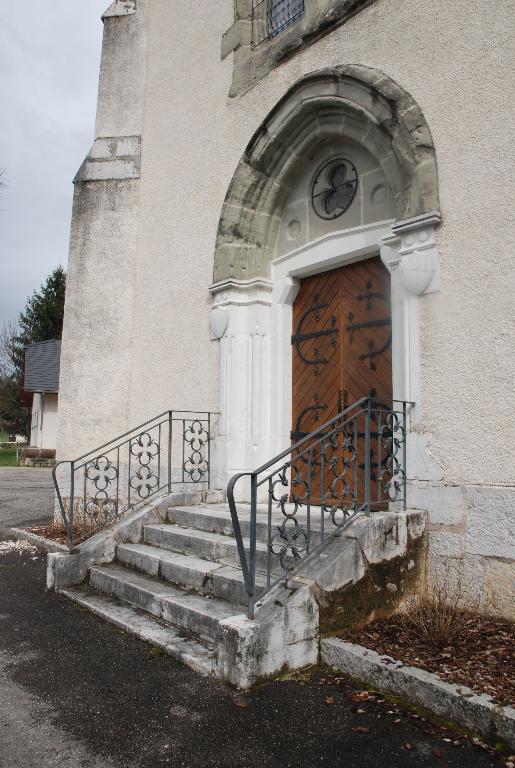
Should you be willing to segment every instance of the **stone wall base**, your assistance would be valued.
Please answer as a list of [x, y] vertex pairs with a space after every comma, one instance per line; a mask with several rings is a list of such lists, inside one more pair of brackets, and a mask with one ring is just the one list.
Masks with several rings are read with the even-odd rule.
[[448, 485], [434, 482], [411, 482], [408, 500], [410, 506], [426, 510], [428, 517], [427, 584], [448, 574], [451, 579], [458, 579], [462, 585], [466, 585], [468, 598], [476, 597], [479, 608], [485, 612], [515, 620], [515, 486]]

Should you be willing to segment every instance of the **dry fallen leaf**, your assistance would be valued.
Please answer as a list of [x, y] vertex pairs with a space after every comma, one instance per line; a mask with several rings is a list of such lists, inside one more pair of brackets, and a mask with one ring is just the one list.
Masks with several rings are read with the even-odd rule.
[[365, 726], [359, 726], [351, 728], [353, 729], [351, 730], [357, 733], [366, 734], [370, 733], [369, 732], [369, 728]]
[[235, 697], [233, 701], [235, 705], [236, 706], [240, 708], [247, 708], [249, 705], [249, 701], [246, 699], [242, 697]]
[[327, 697], [324, 701], [325, 704], [328, 705], [333, 705], [335, 702], [334, 697]]
[[486, 693], [495, 704], [512, 705], [515, 701], [515, 687], [513, 678], [506, 674], [506, 668], [511, 663], [513, 646], [515, 641], [515, 625], [499, 618], [494, 619], [472, 613], [468, 616], [461, 616], [463, 631], [455, 642], [444, 647], [421, 638], [414, 628], [398, 617], [375, 620], [365, 633], [360, 629], [358, 639], [356, 630], [349, 630], [345, 639], [360, 642], [375, 650], [381, 657], [397, 659], [398, 663], [413, 664], [437, 674], [441, 679], [459, 685], [461, 696], [468, 697], [475, 695], [469, 689], [477, 693]]
[[433, 747], [432, 750], [433, 755], [437, 757], [442, 757], [443, 754], [441, 750], [435, 747]]
[[352, 696], [353, 700], [358, 701], [362, 701], [366, 700], [370, 698], [370, 695], [368, 691], [361, 691], [354, 693]]
[[417, 747], [417, 745], [413, 743], [407, 742], [404, 746], [404, 748], [411, 751], [411, 750], [415, 750]]

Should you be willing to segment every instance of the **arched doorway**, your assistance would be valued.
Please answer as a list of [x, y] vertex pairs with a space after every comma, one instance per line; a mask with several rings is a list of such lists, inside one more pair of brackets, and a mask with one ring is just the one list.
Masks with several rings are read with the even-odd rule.
[[[421, 111], [408, 94], [381, 73], [367, 68], [349, 66], [308, 75], [293, 86], [261, 125], [244, 153], [228, 190], [219, 225], [214, 264], [212, 336], [220, 341], [221, 434], [214, 459], [222, 474], [221, 485], [235, 471], [251, 469], [283, 449], [297, 430], [300, 413], [307, 407], [316, 415], [315, 387], [308, 404], [307, 381], [296, 386], [292, 341], [303, 293], [309, 294], [309, 280], [331, 287], [338, 274], [341, 318], [347, 315], [346, 343], [339, 352], [341, 358], [362, 343], [369, 350], [356, 354], [358, 363], [369, 371], [360, 384], [345, 385], [345, 364], [332, 378], [328, 407], [334, 409], [348, 400], [376, 389], [378, 396], [412, 397], [417, 375], [413, 341], [418, 331], [416, 312], [409, 295], [434, 290], [439, 277], [433, 228], [439, 223], [436, 163], [433, 144]], [[357, 275], [368, 270], [359, 262], [372, 264], [380, 288], [355, 283]], [[371, 294], [391, 292], [391, 309]], [[390, 373], [377, 374], [380, 355]], [[373, 322], [374, 335], [364, 333], [367, 322]], [[348, 319], [349, 312], [361, 318], [355, 324]], [[295, 399], [295, 386], [306, 394]], [[344, 286], [354, 284], [353, 298]], [[330, 345], [335, 336], [325, 336]]]

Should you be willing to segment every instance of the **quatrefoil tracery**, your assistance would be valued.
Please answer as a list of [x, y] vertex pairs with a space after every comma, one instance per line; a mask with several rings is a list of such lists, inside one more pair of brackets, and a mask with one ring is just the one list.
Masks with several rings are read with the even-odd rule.
[[118, 477], [118, 468], [109, 460], [107, 456], [103, 455], [95, 459], [93, 462], [86, 466], [86, 477], [93, 482], [93, 484], [97, 492], [104, 492]]
[[130, 478], [130, 485], [138, 494], [141, 499], [148, 498], [158, 486], [159, 482], [158, 475], [152, 471], [150, 467], [146, 465], [142, 465]]
[[137, 437], [131, 444], [130, 451], [132, 456], [135, 456], [141, 466], [149, 466], [153, 458], [157, 456], [159, 452], [159, 443], [153, 439], [149, 432], [144, 432]]
[[312, 204], [315, 212], [321, 219], [330, 220], [337, 218], [347, 211], [354, 199], [358, 183], [358, 176], [356, 168], [349, 159], [341, 157], [332, 160], [324, 164], [317, 174], [313, 183], [312, 192]]

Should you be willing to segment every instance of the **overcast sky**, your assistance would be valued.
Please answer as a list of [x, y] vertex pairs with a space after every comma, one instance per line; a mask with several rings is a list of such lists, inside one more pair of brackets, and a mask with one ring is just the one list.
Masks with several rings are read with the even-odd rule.
[[2, 191], [0, 201], [0, 328], [7, 320], [15, 320], [32, 291], [38, 288], [52, 269], [61, 263], [66, 268], [73, 188], [72, 180], [92, 144], [102, 36], [101, 14], [110, 4], [109, 0], [48, 0], [44, 2], [25, 2], [21, 0], [0, 0], [0, 168], [5, 169], [7, 185]]

